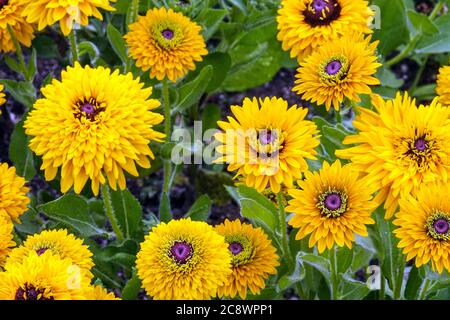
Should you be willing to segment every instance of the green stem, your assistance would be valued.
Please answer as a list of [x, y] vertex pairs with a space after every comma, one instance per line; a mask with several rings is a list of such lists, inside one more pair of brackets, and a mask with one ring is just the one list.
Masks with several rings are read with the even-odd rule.
[[[126, 21], [127, 23], [127, 28], [129, 28], [129, 25], [137, 21], [137, 20], [139, 13], [139, 0], [132, 0], [132, 10], [131, 14], [129, 18], [130, 21]], [[127, 58], [125, 65], [124, 73], [126, 74], [131, 71], [132, 61], [132, 60], [128, 55]]]
[[329, 250], [330, 269], [331, 283], [331, 296], [332, 300], [338, 300], [338, 279], [337, 268], [336, 249], [336, 245], [333, 245], [332, 249]]
[[426, 66], [428, 60], [428, 56], [426, 56], [423, 60], [417, 72], [414, 80], [409, 90], [411, 96], [412, 94], [413, 96], [415, 89], [416, 91], [417, 86], [419, 83]]
[[117, 218], [116, 218], [114, 210], [112, 206], [111, 196], [109, 190], [109, 188], [107, 184], [103, 184], [101, 187], [102, 195], [104, 204], [105, 212], [109, 220], [113, 230], [117, 237], [118, 241], [123, 241], [124, 237], [122, 232], [118, 224]]
[[[162, 92], [164, 103], [165, 126], [166, 141], [170, 143], [171, 135], [171, 119], [170, 106], [169, 85], [167, 79], [162, 80]], [[171, 168], [169, 160], [164, 160], [164, 177], [163, 192], [167, 194], [169, 193], [169, 188], [170, 174]]]
[[21, 70], [22, 68], [22, 73], [26, 81], [30, 81], [31, 80], [28, 74], [28, 73], [22, 49], [20, 44], [18, 41], [12, 28], [8, 23], [7, 25], [7, 29], [12, 41], [16, 51], [20, 64]]
[[380, 287], [379, 296], [379, 300], [385, 300], [385, 291], [386, 279], [382, 276], [384, 275], [380, 274]]
[[75, 29], [72, 29], [72, 30], [69, 35], [69, 39], [71, 51], [72, 57], [72, 63], [74, 66], [75, 62], [78, 62], [78, 51], [76, 39]]
[[399, 269], [395, 283], [394, 298], [394, 300], [400, 300], [401, 296], [401, 290], [402, 288], [404, 275], [405, 263], [404, 261], [401, 261]]
[[431, 280], [429, 279], [425, 279], [425, 281], [422, 287], [421, 288], [420, 293], [418, 299], [419, 300], [425, 300], [428, 289], [431, 283]]
[[[421, 33], [417, 33], [411, 40], [407, 46], [396, 56], [389, 60], [385, 63], [388, 67], [391, 67], [399, 62], [408, 56], [411, 51], [414, 50], [417, 44], [422, 37], [424, 35]], [[442, 8], [444, 4], [445, 0], [440, 0], [436, 5], [430, 15], [429, 18], [431, 21], [435, 19], [437, 15]]]

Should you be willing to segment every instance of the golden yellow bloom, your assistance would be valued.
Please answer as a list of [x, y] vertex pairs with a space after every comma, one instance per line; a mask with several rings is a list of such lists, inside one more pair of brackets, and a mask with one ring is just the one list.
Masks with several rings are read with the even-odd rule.
[[437, 79], [437, 86], [436, 91], [439, 96], [439, 99], [440, 103], [446, 106], [450, 106], [450, 66], [448, 66], [440, 68], [439, 73]]
[[309, 246], [313, 247], [317, 242], [319, 254], [323, 252], [326, 248], [331, 249], [335, 243], [339, 246], [346, 246], [351, 249], [355, 234], [363, 236], [368, 236], [366, 225], [376, 223], [370, 216], [377, 206], [375, 202], [371, 201], [374, 189], [364, 180], [360, 179], [358, 172], [350, 165], [341, 166], [339, 159], [330, 166], [327, 162], [323, 162], [323, 168], [318, 172], [307, 172], [304, 179], [298, 182], [300, 189], [292, 189], [289, 193], [293, 198], [285, 210], [296, 213], [288, 223], [299, 230], [295, 239], [300, 240], [310, 234]]
[[[6, 101], [5, 94], [3, 92], [4, 87], [1, 83], [0, 86], [0, 108], [4, 103], [5, 105]], [[0, 116], [2, 113], [1, 108], [0, 110]]]
[[77, 238], [73, 235], [68, 233], [66, 229], [62, 229], [58, 230], [45, 230], [38, 234], [28, 236], [22, 245], [12, 250], [8, 259], [8, 263], [16, 263], [20, 264], [31, 252], [35, 252], [41, 256], [44, 252], [49, 251], [63, 259], [70, 259], [75, 266], [89, 270], [94, 266], [92, 259], [92, 254], [87, 245], [83, 244], [83, 240]]
[[5, 215], [15, 222], [20, 223], [20, 216], [27, 211], [27, 207], [29, 200], [26, 194], [30, 190], [25, 185], [25, 179], [16, 175], [16, 171], [15, 167], [10, 167], [5, 163], [0, 163], [0, 215]]
[[297, 57], [298, 61], [300, 62], [319, 47], [334, 39], [346, 34], [354, 32], [371, 33], [369, 23], [374, 14], [372, 10], [368, 7], [368, 2], [363, 0], [283, 0], [281, 3], [282, 7], [278, 12], [277, 20], [278, 24], [278, 40], [282, 42], [282, 46], [285, 51], [291, 50], [290, 53], [291, 57]]
[[385, 200], [386, 219], [391, 218], [398, 206], [398, 199], [416, 193], [423, 184], [448, 183], [450, 174], [450, 109], [439, 104], [436, 99], [428, 106], [421, 105], [417, 107], [416, 102], [405, 93], [403, 97], [399, 92], [394, 100], [385, 101], [377, 95], [373, 96], [372, 103], [375, 109], [374, 111], [363, 108], [357, 108], [360, 113], [352, 124], [360, 131], [357, 135], [347, 136], [344, 140], [344, 144], [355, 144], [356, 146], [335, 152], [338, 157], [351, 160], [357, 169], [361, 171], [379, 191], [375, 199], [379, 205]]
[[11, 263], [7, 262], [5, 266], [5, 272], [0, 273], [0, 300], [83, 300], [87, 298], [87, 292], [89, 292], [89, 277], [85, 276], [87, 271], [71, 264], [71, 259], [61, 259], [49, 251], [39, 256], [36, 252], [32, 252], [24, 259], [22, 263]]
[[150, 168], [150, 161], [154, 156], [149, 146], [149, 141], [161, 141], [165, 135], [153, 130], [153, 126], [162, 122], [163, 118], [160, 114], [150, 112], [160, 105], [159, 100], [149, 99], [153, 88], [143, 88], [144, 84], [133, 78], [132, 74], [122, 75], [117, 70], [111, 74], [111, 69], [100, 67], [93, 69], [88, 66], [82, 68], [77, 62], [75, 67], [68, 67], [67, 71], [62, 71], [62, 81], [55, 80], [41, 90], [44, 98], [37, 100], [25, 123], [26, 134], [32, 136], [30, 147], [37, 155], [42, 156], [43, 163], [40, 169], [45, 170], [45, 180], [54, 180], [61, 166], [61, 191], [65, 194], [73, 185], [75, 193], [80, 193], [90, 178], [92, 190], [96, 196], [99, 191], [99, 185], [107, 183], [115, 190], [118, 184], [120, 189], [125, 189], [126, 185], [124, 170], [134, 176], [138, 176], [136, 165], [146, 168]]
[[99, 9], [110, 11], [116, 10], [110, 5], [110, 1], [114, 2], [117, 0], [16, 0], [25, 7], [22, 13], [28, 23], [37, 23], [39, 32], [46, 27], [59, 22], [62, 33], [66, 36], [70, 33], [75, 22], [85, 27], [89, 23], [88, 18], [92, 16], [100, 20], [104, 20]]
[[190, 300], [209, 299], [215, 296], [218, 287], [223, 285], [231, 271], [230, 264], [231, 258], [223, 236], [218, 235], [211, 226], [204, 222], [194, 221], [187, 219], [172, 220], [168, 223], [162, 223], [152, 229], [145, 239], [137, 256], [136, 264], [139, 278], [142, 280], [142, 284], [148, 295], [159, 300], [177, 300], [186, 299]]
[[91, 287], [91, 293], [89, 297], [89, 300], [122, 300], [118, 298], [117, 298], [114, 293], [108, 291], [100, 285], [96, 285]]
[[302, 98], [321, 105], [325, 104], [327, 110], [331, 109], [331, 104], [338, 111], [345, 97], [352, 101], [360, 102], [359, 94], [371, 94], [370, 85], [377, 85], [381, 82], [373, 76], [376, 72], [376, 69], [382, 65], [376, 62], [377, 58], [375, 52], [378, 41], [370, 43], [371, 36], [364, 39], [362, 35], [354, 33], [338, 38], [324, 44], [318, 48], [301, 63], [296, 76], [296, 85], [292, 90], [302, 95]]
[[30, 24], [26, 23], [25, 19], [21, 15], [24, 8], [20, 0], [0, 0], [0, 53], [2, 52], [7, 53], [16, 51], [14, 44], [8, 31], [8, 26], [10, 26], [15, 36], [19, 43], [27, 47], [31, 47], [31, 41], [34, 37], [33, 28]]
[[3, 215], [0, 215], [0, 271], [3, 266], [9, 253], [10, 253], [12, 248], [16, 245], [14, 241], [13, 240], [13, 224], [9, 218]]
[[431, 259], [432, 268], [442, 274], [444, 268], [450, 273], [450, 202], [448, 195], [450, 188], [450, 184], [425, 186], [420, 189], [415, 196], [409, 195], [399, 200], [400, 210], [396, 215], [396, 220], [392, 223], [399, 227], [393, 232], [400, 240], [398, 247], [403, 249], [403, 253], [407, 255], [407, 260], [415, 259], [416, 266], [419, 267], [428, 263]]
[[283, 185], [291, 188], [293, 180], [300, 178], [302, 173], [309, 168], [305, 159], [315, 159], [317, 153], [314, 149], [319, 145], [319, 139], [317, 127], [312, 121], [305, 120], [308, 110], [303, 108], [299, 108], [295, 105], [289, 108], [285, 100], [273, 97], [257, 100], [244, 99], [243, 106], [231, 106], [231, 110], [235, 118], [228, 117], [228, 122], [219, 121], [218, 125], [224, 132], [215, 134], [215, 138], [221, 143], [216, 149], [218, 153], [222, 154], [215, 162], [220, 163], [227, 163], [229, 171], [237, 171], [236, 177], [244, 176], [246, 186], [255, 187], [260, 193], [269, 186], [273, 192], [278, 193]]
[[201, 33], [201, 27], [180, 13], [175, 12], [171, 9], [167, 10], [163, 7], [150, 9], [146, 15], [138, 17], [138, 21], [129, 26], [130, 31], [125, 37], [129, 51], [130, 56], [136, 60], [136, 66], [146, 71], [150, 69], [150, 77], [160, 80], [166, 77], [170, 80], [174, 82], [179, 78], [184, 76], [190, 70], [195, 70], [195, 61], [201, 61], [203, 56], [207, 54], [206, 45]]
[[227, 220], [215, 228], [218, 233], [225, 237], [225, 241], [228, 245], [228, 248], [232, 255], [231, 266], [232, 264], [232, 272], [225, 284], [218, 289], [218, 296], [221, 297], [225, 296], [234, 298], [238, 293], [242, 300], [246, 298], [248, 287], [254, 295], [258, 295], [265, 286], [265, 282], [271, 274], [277, 274], [276, 266], [279, 266], [279, 258], [273, 245], [265, 233], [259, 228], [255, 228], [250, 224], [242, 224], [240, 220], [235, 220], [231, 222]]

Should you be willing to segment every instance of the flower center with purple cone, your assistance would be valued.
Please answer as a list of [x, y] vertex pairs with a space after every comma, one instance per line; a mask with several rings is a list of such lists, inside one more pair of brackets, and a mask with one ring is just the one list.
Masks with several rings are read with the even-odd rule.
[[81, 111], [89, 115], [93, 114], [95, 112], [95, 108], [92, 104], [88, 103], [84, 103], [86, 104], [83, 104], [80, 108]]
[[271, 130], [265, 130], [259, 135], [259, 139], [261, 143], [265, 145], [270, 144], [276, 140], [276, 138], [274, 134], [273, 134]]
[[15, 300], [54, 300], [54, 298], [53, 297], [47, 298], [44, 296], [44, 289], [38, 289], [33, 285], [26, 283], [23, 289], [21, 286], [16, 292], [15, 296]]
[[428, 235], [437, 240], [446, 241], [450, 241], [450, 213], [441, 211], [437, 211], [428, 217], [426, 224], [426, 228], [428, 229]]
[[233, 242], [229, 244], [229, 248], [230, 252], [234, 255], [238, 255], [239, 254], [244, 250], [244, 246], [241, 243], [237, 242]]
[[438, 234], [444, 234], [448, 233], [450, 226], [449, 227], [449, 223], [445, 218], [442, 218], [438, 219], [434, 222], [433, 226], [435, 230]]
[[170, 29], [166, 29], [161, 32], [161, 33], [164, 38], [168, 40], [172, 40], [174, 36], [174, 31]]
[[2, 10], [4, 6], [8, 5], [9, 0], [0, 0], [0, 10]]
[[101, 112], [105, 110], [104, 104], [99, 103], [96, 99], [91, 97], [92, 98], [86, 99], [88, 98], [84, 98], [78, 101], [75, 106], [75, 110], [74, 115], [76, 119], [80, 120], [83, 118], [87, 119], [92, 122], [96, 121], [97, 117]]
[[179, 264], [183, 264], [187, 263], [192, 256], [193, 252], [192, 246], [184, 241], [179, 241], [181, 242], [175, 242], [175, 244], [171, 247], [170, 252], [172, 257], [175, 261], [175, 262]]
[[307, 7], [303, 14], [306, 22], [313, 27], [330, 24], [333, 21], [339, 18], [341, 12], [341, 8], [339, 4], [336, 0], [312, 0]]
[[341, 62], [337, 60], [333, 60], [327, 64], [325, 68], [325, 72], [330, 75], [335, 75], [340, 71], [342, 67], [342, 63]]
[[36, 250], [37, 255], [39, 256], [46, 252], [48, 249], [49, 248], [44, 247], [42, 248], [40, 248]]
[[414, 143], [414, 148], [420, 152], [421, 152], [425, 151], [427, 148], [427, 141], [423, 138], [418, 138]]
[[345, 213], [347, 209], [347, 203], [348, 197], [346, 193], [341, 191], [331, 188], [326, 191], [318, 196], [318, 202], [316, 206], [320, 209], [322, 215], [328, 218], [335, 218], [339, 217]]
[[330, 194], [325, 197], [325, 206], [330, 210], [336, 210], [340, 208], [342, 202], [340, 196], [337, 194]]

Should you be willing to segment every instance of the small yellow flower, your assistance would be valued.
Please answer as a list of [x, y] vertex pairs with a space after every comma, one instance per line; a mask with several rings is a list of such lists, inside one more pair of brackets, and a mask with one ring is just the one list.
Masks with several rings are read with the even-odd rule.
[[300, 240], [310, 234], [309, 246], [313, 247], [316, 243], [320, 254], [327, 248], [331, 249], [334, 244], [351, 248], [355, 233], [362, 236], [368, 236], [366, 225], [376, 223], [370, 216], [377, 206], [375, 202], [371, 201], [374, 190], [366, 180], [361, 180], [357, 171], [350, 165], [342, 166], [339, 160], [330, 165], [324, 161], [323, 168], [318, 172], [307, 172], [304, 179], [298, 182], [300, 189], [292, 189], [289, 193], [293, 198], [285, 210], [296, 213], [288, 223], [295, 228], [300, 228], [295, 239]]
[[356, 145], [350, 148], [336, 151], [338, 157], [351, 160], [357, 169], [365, 175], [374, 187], [379, 190], [375, 200], [379, 205], [384, 202], [385, 214], [386, 219], [390, 219], [397, 209], [399, 198], [414, 194], [425, 184], [429, 185], [447, 183], [450, 175], [450, 108], [444, 107], [436, 99], [428, 106], [421, 105], [417, 107], [415, 99], [410, 98], [406, 93], [402, 96], [399, 92], [395, 99], [386, 101], [374, 94], [372, 100], [375, 111], [363, 108], [358, 108], [359, 115], [352, 124], [360, 131], [355, 135], [347, 136], [344, 140], [344, 144]]
[[0, 163], [0, 214], [10, 218], [14, 222], [20, 223], [20, 216], [27, 211], [27, 206], [29, 202], [29, 198], [27, 197], [27, 193], [29, 190], [25, 185], [25, 179], [16, 175], [16, 171], [15, 167], [10, 167], [5, 163]]
[[448, 66], [440, 68], [439, 73], [437, 79], [437, 86], [436, 91], [439, 97], [439, 99], [440, 103], [446, 106], [450, 106], [450, 66]]
[[61, 259], [49, 251], [39, 256], [36, 252], [32, 252], [20, 263], [6, 263], [5, 268], [5, 272], [0, 272], [0, 300], [83, 300], [87, 299], [90, 288], [90, 281], [85, 270], [73, 265], [70, 259]]
[[403, 249], [403, 253], [407, 255], [407, 260], [415, 259], [415, 265], [418, 267], [428, 263], [431, 259], [432, 268], [442, 274], [444, 268], [450, 273], [450, 202], [448, 195], [450, 188], [450, 184], [448, 184], [440, 185], [425, 186], [419, 190], [415, 196], [409, 195], [399, 200], [400, 210], [396, 215], [396, 218], [393, 223], [399, 227], [393, 232], [400, 240], [398, 247]]
[[100, 285], [96, 285], [91, 288], [91, 293], [89, 297], [88, 296], [89, 300], [122, 300], [118, 298], [117, 298], [114, 293], [108, 291]]
[[296, 57], [300, 62], [310, 54], [314, 52], [323, 45], [343, 35], [354, 32], [371, 33], [369, 26], [370, 19], [374, 15], [373, 11], [369, 8], [367, 1], [361, 0], [282, 0], [281, 7], [278, 12], [277, 20], [278, 24], [278, 40], [282, 42], [283, 50], [289, 51], [292, 58]]
[[175, 12], [171, 9], [167, 10], [163, 7], [150, 9], [145, 16], [140, 16], [137, 21], [129, 26], [130, 31], [125, 37], [130, 52], [130, 56], [136, 60], [136, 66], [146, 71], [150, 69], [150, 77], [160, 80], [167, 78], [173, 82], [187, 74], [188, 70], [195, 70], [195, 62], [202, 60], [202, 57], [208, 53], [205, 42], [201, 34], [201, 27], [180, 13]]
[[100, 67], [96, 68], [82, 67], [77, 63], [73, 66], [62, 72], [61, 81], [56, 80], [42, 89], [43, 98], [37, 100], [25, 123], [26, 134], [31, 136], [30, 147], [37, 155], [42, 156], [43, 163], [41, 169], [45, 171], [45, 177], [47, 181], [53, 180], [61, 167], [61, 192], [66, 193], [73, 185], [75, 193], [80, 193], [90, 178], [92, 190], [96, 196], [99, 191], [99, 186], [108, 183], [115, 191], [118, 187], [123, 190], [126, 186], [125, 171], [134, 176], [138, 176], [136, 164], [144, 168], [150, 168], [150, 161], [154, 156], [149, 146], [150, 141], [162, 141], [164, 135], [152, 128], [163, 121], [162, 115], [150, 111], [160, 106], [159, 100], [149, 99], [153, 88], [143, 88], [144, 84], [130, 74], [121, 75], [118, 70], [111, 73], [111, 69]]
[[[4, 103], [5, 105], [6, 101], [5, 94], [3, 93], [4, 87], [1, 83], [0, 86], [0, 108]], [[2, 113], [1, 108], [0, 110], [0, 116]]]
[[296, 86], [292, 89], [299, 94], [301, 94], [303, 99], [312, 101], [320, 105], [325, 104], [328, 111], [332, 106], [338, 111], [345, 97], [352, 101], [360, 102], [359, 94], [371, 94], [370, 85], [377, 85], [381, 82], [373, 76], [376, 72], [376, 69], [382, 65], [376, 62], [377, 58], [375, 52], [378, 41], [370, 43], [371, 36], [364, 39], [360, 34], [351, 34], [333, 40], [318, 48], [300, 64], [296, 78]]
[[5, 215], [0, 215], [0, 271], [3, 266], [5, 262], [8, 255], [16, 244], [13, 240], [13, 228], [14, 230], [13, 224], [8, 217], [4, 216]]
[[218, 125], [223, 131], [214, 135], [220, 144], [216, 149], [221, 156], [215, 161], [219, 163], [228, 163], [228, 171], [237, 171], [235, 178], [242, 176], [245, 180], [245, 185], [256, 188], [260, 192], [269, 187], [274, 193], [278, 193], [282, 186], [292, 187], [293, 180], [300, 178], [302, 173], [308, 169], [306, 159], [315, 159], [317, 153], [314, 149], [319, 145], [319, 138], [317, 128], [313, 121], [305, 120], [308, 110], [304, 108], [299, 108], [295, 105], [289, 108], [287, 101], [274, 97], [259, 100], [255, 98], [251, 100], [247, 98], [243, 101], [243, 106], [231, 106], [231, 111], [235, 117], [228, 116], [227, 122], [219, 120]]
[[231, 272], [230, 264], [231, 258], [224, 237], [217, 234], [211, 226], [204, 222], [194, 221], [187, 219], [172, 220], [168, 223], [162, 223], [153, 228], [146, 237], [137, 256], [136, 265], [143, 287], [152, 298], [160, 300], [190, 300], [209, 299], [216, 296], [218, 287], [222, 286]]
[[88, 19], [92, 16], [100, 20], [104, 20], [99, 9], [110, 11], [116, 10], [109, 3], [117, 0], [17, 0], [24, 8], [22, 15], [28, 23], [37, 23], [39, 32], [46, 27], [59, 22], [62, 33], [66, 36], [72, 31], [75, 22], [85, 27], [89, 23]]
[[94, 266], [92, 259], [92, 254], [87, 245], [83, 244], [83, 240], [77, 238], [73, 235], [68, 233], [64, 228], [59, 230], [45, 230], [38, 234], [28, 236], [21, 246], [13, 249], [8, 258], [8, 263], [20, 263], [32, 252], [36, 252], [40, 257], [44, 252], [49, 251], [63, 259], [70, 259], [75, 266], [89, 270]]
[[8, 26], [11, 27], [15, 37], [19, 43], [27, 47], [31, 47], [31, 41], [34, 37], [34, 31], [32, 26], [26, 22], [24, 18], [22, 18], [23, 6], [20, 0], [0, 0], [0, 53], [2, 52], [7, 53], [16, 51], [13, 41], [8, 31]]
[[215, 228], [218, 233], [224, 237], [232, 256], [231, 264], [232, 266], [232, 272], [225, 284], [218, 289], [218, 296], [234, 298], [238, 293], [242, 300], [247, 297], [247, 290], [250, 289], [253, 294], [258, 295], [265, 286], [265, 282], [271, 274], [277, 274], [276, 266], [279, 266], [279, 258], [273, 245], [261, 228], [255, 228], [249, 224], [242, 224], [240, 220], [231, 221], [227, 220]]

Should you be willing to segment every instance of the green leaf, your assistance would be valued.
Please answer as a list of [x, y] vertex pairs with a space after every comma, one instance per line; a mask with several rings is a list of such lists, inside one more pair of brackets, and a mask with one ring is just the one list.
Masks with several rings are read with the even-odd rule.
[[430, 20], [428, 16], [417, 12], [414, 10], [409, 9], [408, 11], [407, 9], [407, 16], [408, 16], [411, 27], [410, 26], [410, 31], [413, 35], [418, 33], [420, 34], [422, 33], [426, 35], [431, 35], [435, 33], [438, 33], [439, 31], [438, 27]]
[[385, 67], [383, 67], [379, 69], [378, 68], [376, 76], [380, 81], [382, 86], [386, 86], [392, 88], [399, 88], [403, 85], [404, 81], [400, 79], [397, 78], [394, 72], [393, 72], [389, 69]]
[[36, 208], [44, 213], [50, 218], [56, 221], [73, 228], [76, 232], [85, 237], [103, 235], [104, 231], [96, 227], [92, 221], [89, 215], [88, 203], [83, 197], [72, 194], [66, 194], [58, 199], [39, 206]]
[[422, 54], [434, 54], [450, 52], [450, 15], [446, 14], [437, 18], [433, 23], [439, 28], [439, 33], [434, 34], [426, 37], [422, 37], [418, 44], [417, 43], [416, 52]]
[[137, 272], [134, 268], [132, 277], [130, 278], [124, 287], [122, 291], [122, 299], [125, 300], [136, 300], [140, 291], [141, 287], [141, 282], [137, 274]]
[[351, 278], [347, 273], [343, 277], [343, 288], [342, 293], [339, 298], [341, 300], [361, 300], [365, 298], [370, 292], [371, 291], [369, 287], [364, 283]]
[[33, 48], [32, 51], [30, 58], [26, 67], [27, 70], [26, 71], [29, 78], [30, 79], [34, 79], [35, 76], [37, 71], [37, 52], [35, 48]]
[[204, 109], [202, 113], [202, 125], [203, 133], [208, 130], [217, 128], [217, 123], [221, 118], [221, 111], [219, 106], [215, 104], [207, 104]]
[[238, 8], [244, 15], [248, 15], [248, 10], [246, 4], [241, 0], [229, 0], [229, 2], [230, 2]]
[[86, 54], [88, 55], [93, 63], [95, 63], [100, 56], [100, 51], [94, 43], [89, 41], [83, 41], [78, 44], [78, 51], [79, 57], [81, 57]]
[[119, 57], [122, 61], [123, 63], [127, 63], [128, 59], [126, 44], [120, 31], [111, 24], [108, 24], [107, 29], [107, 36], [110, 43], [114, 51]]
[[229, 11], [222, 9], [205, 8], [207, 9], [202, 10], [195, 20], [203, 27], [203, 36], [205, 40], [208, 40], [215, 34], [223, 20]]
[[201, 96], [205, 93], [211, 79], [213, 72], [213, 68], [210, 64], [202, 69], [199, 75], [192, 81], [180, 87], [179, 92], [179, 100], [177, 104], [172, 108], [171, 114], [175, 114], [180, 113], [187, 109], [199, 101]]
[[417, 88], [411, 92], [411, 95], [415, 97], [420, 98], [420, 100], [432, 100], [436, 95], [436, 84], [429, 84], [427, 85], [421, 86]]
[[10, 143], [9, 148], [9, 156], [15, 167], [18, 175], [24, 177], [28, 181], [32, 179], [35, 176], [36, 172], [33, 155], [32, 151], [29, 148], [29, 142], [30, 138], [26, 135], [23, 126], [26, 114], [21, 121], [16, 125], [12, 134]]
[[121, 191], [120, 190], [116, 191], [110, 190], [111, 197], [113, 208], [119, 224], [119, 226], [123, 233], [124, 237], [137, 240], [143, 240], [142, 210], [141, 206], [136, 198], [135, 198], [128, 189]]
[[170, 200], [168, 194], [163, 192], [161, 196], [161, 201], [159, 209], [159, 213], [160, 217], [159, 217], [161, 222], [169, 222], [172, 218], [171, 210], [170, 205]]
[[36, 94], [35, 89], [32, 83], [23, 81], [19, 82], [12, 80], [0, 80], [0, 84], [4, 84], [7, 91], [12, 95], [15, 100], [23, 105], [28, 109], [31, 109], [36, 98]]
[[10, 69], [15, 72], [20, 74], [22, 73], [22, 69], [19, 63], [13, 58], [7, 55], [4, 55], [4, 58], [5, 62]]
[[210, 198], [205, 194], [199, 197], [194, 203], [186, 214], [185, 217], [189, 217], [193, 220], [200, 221], [206, 221], [209, 215], [211, 208], [212, 203]]
[[278, 210], [277, 210], [272, 202], [252, 188], [242, 185], [240, 185], [237, 189], [229, 186], [225, 186], [230, 195], [236, 199], [240, 206], [242, 216], [252, 220], [263, 226], [265, 230], [272, 234], [278, 228], [279, 224]]
[[304, 266], [301, 260], [297, 258], [296, 259], [296, 263], [294, 272], [292, 274], [288, 274], [283, 276], [279, 279], [278, 284], [277, 290], [280, 292], [285, 290], [293, 286], [304, 279], [306, 275], [306, 271]]
[[353, 258], [353, 250], [349, 249], [346, 247], [339, 247], [338, 249], [337, 247], [336, 259], [338, 263], [338, 273], [342, 273], [342, 274], [346, 273], [351, 266]]
[[305, 263], [309, 265], [320, 272], [323, 276], [329, 288], [330, 286], [331, 288], [330, 281], [331, 278], [330, 273], [330, 261], [322, 256], [319, 256], [314, 254], [299, 252], [297, 255], [297, 260], [298, 260], [303, 263]]
[[407, 282], [405, 288], [405, 298], [409, 300], [415, 300], [418, 298], [418, 294], [419, 292], [425, 277], [425, 270], [422, 268], [416, 268], [414, 265], [410, 270]]

